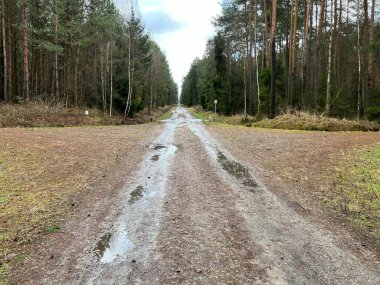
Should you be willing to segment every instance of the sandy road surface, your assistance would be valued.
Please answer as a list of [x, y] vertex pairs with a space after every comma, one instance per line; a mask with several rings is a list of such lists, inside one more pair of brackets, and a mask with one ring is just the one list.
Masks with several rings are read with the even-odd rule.
[[15, 283], [36, 284], [380, 284], [380, 270], [361, 260], [345, 247], [342, 239], [332, 232], [298, 214], [257, 180], [251, 168], [238, 162], [209, 134], [198, 120], [192, 118], [186, 110], [177, 108], [172, 119], [168, 120], [162, 133], [150, 146], [147, 154], [136, 173], [134, 180], [123, 187], [114, 204], [118, 209], [118, 217], [104, 215], [104, 221], [98, 221], [103, 227], [102, 234], [92, 238], [93, 242], [82, 243], [74, 238], [70, 250], [62, 248], [63, 254], [51, 261], [31, 265], [25, 272], [26, 280], [19, 277]]

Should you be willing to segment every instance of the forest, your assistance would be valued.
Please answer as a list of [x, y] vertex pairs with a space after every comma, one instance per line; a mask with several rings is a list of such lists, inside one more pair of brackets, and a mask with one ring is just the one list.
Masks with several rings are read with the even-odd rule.
[[126, 11], [119, 11], [112, 0], [1, 0], [1, 60], [0, 67], [2, 78], [0, 85], [0, 102], [21, 104], [31, 102], [36, 102], [50, 106], [61, 105], [67, 107], [93, 107], [102, 110], [104, 115], [111, 116], [115, 112], [126, 117], [144, 108], [152, 109], [161, 106], [176, 103], [178, 90], [173, 80], [166, 57], [157, 45], [145, 30], [143, 21], [133, 5]]
[[281, 113], [305, 111], [315, 114], [343, 118], [364, 118], [372, 120], [380, 120], [380, 27], [377, 0], [299, 0], [273, 1], [263, 0], [221, 0], [222, 13], [214, 19], [215, 36], [208, 41], [203, 58], [196, 58], [183, 82], [181, 102], [187, 105], [200, 105], [204, 108], [212, 110], [214, 106], [214, 100], [218, 100], [218, 112], [227, 115], [240, 113], [260, 117], [267, 116], [272, 118]]

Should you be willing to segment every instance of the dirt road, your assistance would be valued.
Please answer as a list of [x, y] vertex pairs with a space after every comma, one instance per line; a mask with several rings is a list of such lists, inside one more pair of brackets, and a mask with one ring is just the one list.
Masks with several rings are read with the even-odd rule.
[[[59, 237], [45, 242], [39, 253], [29, 265], [11, 279], [12, 284], [239, 284], [380, 284], [380, 271], [376, 264], [362, 260], [344, 244], [343, 238], [319, 224], [311, 222], [308, 218], [297, 212], [258, 181], [253, 169], [240, 163], [209, 134], [200, 121], [192, 118], [186, 110], [177, 107], [172, 119], [165, 121], [165, 127], [159, 136], [149, 147], [145, 158], [133, 175], [134, 179], [123, 187], [113, 201], [102, 201], [83, 211], [82, 218], [70, 221]], [[101, 214], [83, 217], [87, 210]]]

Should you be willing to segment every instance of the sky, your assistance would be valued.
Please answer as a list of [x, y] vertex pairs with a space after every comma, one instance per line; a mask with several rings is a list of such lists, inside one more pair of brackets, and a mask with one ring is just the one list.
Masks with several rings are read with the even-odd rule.
[[[214, 29], [211, 22], [213, 18], [219, 14], [221, 10], [219, 3], [220, 0], [139, 0], [138, 3], [140, 13], [146, 25], [146, 29], [154, 40], [156, 41], [167, 58], [175, 81], [180, 89], [181, 87], [183, 78], [189, 70], [191, 64], [196, 57], [202, 58], [205, 51], [207, 41], [214, 33]], [[122, 13], [127, 9], [127, 0], [114, 0]]]

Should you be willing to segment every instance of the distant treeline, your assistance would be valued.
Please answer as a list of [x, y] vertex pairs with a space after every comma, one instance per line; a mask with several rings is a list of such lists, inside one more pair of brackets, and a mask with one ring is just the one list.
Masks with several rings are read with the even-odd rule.
[[346, 1], [330, 0], [289, 0], [285, 1], [249, 0], [225, 0], [221, 2], [223, 12], [214, 22], [217, 34], [208, 42], [205, 57], [195, 59], [183, 83], [181, 101], [187, 105], [201, 105], [205, 108], [212, 109], [216, 98], [219, 102], [218, 109], [222, 114], [245, 113], [251, 115], [268, 116], [273, 117], [282, 111], [303, 109], [317, 113], [340, 117], [363, 117], [380, 120], [380, 27], [377, 0], [350, 0]]
[[128, 10], [124, 12], [130, 16], [123, 17], [111, 0], [98, 1], [92, 0], [1, 0], [1, 60], [0, 67], [3, 80], [0, 84], [0, 100], [16, 103], [31, 101], [39, 101], [54, 105], [99, 107], [109, 114], [115, 109], [128, 115], [145, 107], [153, 108], [163, 105], [177, 103], [177, 87], [172, 78], [166, 58], [159, 48], [149, 37], [145, 31], [140, 19], [134, 11], [133, 3]]

